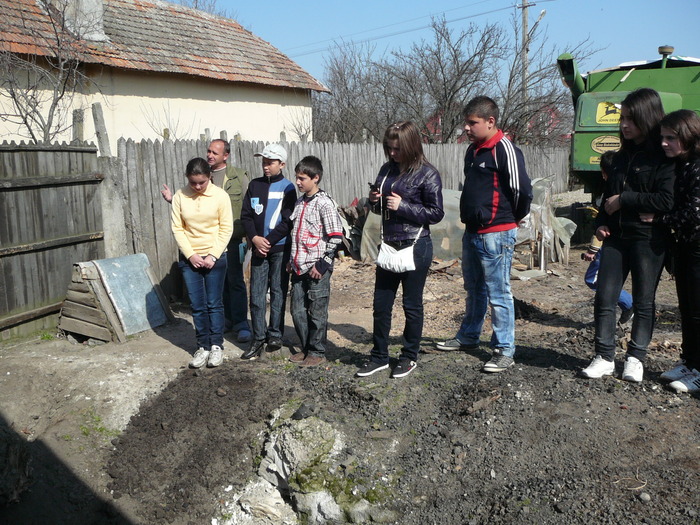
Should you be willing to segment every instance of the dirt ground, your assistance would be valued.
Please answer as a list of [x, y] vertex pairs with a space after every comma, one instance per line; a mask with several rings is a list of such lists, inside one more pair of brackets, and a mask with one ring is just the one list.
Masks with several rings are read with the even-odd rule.
[[[292, 399], [308, 405], [320, 417], [343, 431], [348, 443], [346, 453], [358, 467], [345, 475], [381, 489], [381, 504], [399, 513], [401, 524], [522, 523], [700, 523], [700, 398], [670, 392], [657, 377], [677, 359], [680, 339], [674, 284], [665, 273], [657, 297], [658, 320], [642, 384], [631, 384], [618, 379], [586, 380], [576, 374], [591, 359], [593, 293], [584, 285], [581, 247], [572, 250], [570, 265], [550, 264], [548, 277], [511, 282], [518, 305], [516, 366], [502, 374], [486, 375], [479, 368], [488, 357], [488, 318], [479, 351], [467, 352], [436, 352], [434, 342], [454, 336], [465, 304], [459, 263], [430, 274], [425, 294], [424, 352], [414, 373], [402, 380], [390, 380], [388, 372], [360, 380], [353, 376], [371, 348], [373, 266], [347, 260], [339, 263], [332, 279], [328, 366], [302, 370], [285, 360], [297, 339], [288, 317], [285, 349], [252, 363], [239, 360], [242, 346], [227, 341], [224, 364], [216, 369], [188, 370], [194, 335], [185, 309], [176, 312], [177, 322], [131, 339], [127, 344], [79, 345], [61, 339], [28, 341], [0, 346], [0, 423], [28, 444], [31, 460], [31, 484], [18, 501], [0, 509], [0, 523], [65, 523], [200, 524], [225, 519], [224, 504], [229, 491], [241, 488], [251, 476], [262, 449], [261, 436], [271, 410]], [[392, 352], [398, 356], [403, 318], [400, 306], [395, 309]]]

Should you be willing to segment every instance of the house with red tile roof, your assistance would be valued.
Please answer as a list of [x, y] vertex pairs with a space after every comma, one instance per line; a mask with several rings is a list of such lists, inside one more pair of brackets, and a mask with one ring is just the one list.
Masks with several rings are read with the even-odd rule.
[[[171, 138], [197, 138], [207, 127], [215, 137], [222, 129], [245, 140], [277, 141], [284, 131], [288, 140], [297, 140], [302, 131], [311, 131], [311, 93], [328, 91], [323, 85], [277, 49], [232, 20], [159, 0], [18, 0], [0, 0], [0, 51], [37, 59], [46, 65], [55, 53], [57, 37], [67, 46], [87, 80], [62, 110], [65, 119], [76, 109], [88, 109], [93, 102], [101, 102], [108, 134], [113, 145], [119, 137], [159, 139], [167, 127]], [[0, 140], [19, 140], [28, 136], [22, 125], [0, 118]], [[94, 139], [92, 119], [88, 110], [84, 118], [85, 140]], [[0, 116], [10, 111], [7, 98], [0, 96]], [[71, 135], [68, 129], [59, 139], [70, 140]], [[59, 36], [56, 27], [68, 29]]]

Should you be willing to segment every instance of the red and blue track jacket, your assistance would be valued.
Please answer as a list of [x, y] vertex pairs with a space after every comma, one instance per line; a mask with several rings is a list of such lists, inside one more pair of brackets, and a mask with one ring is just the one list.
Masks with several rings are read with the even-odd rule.
[[532, 199], [532, 186], [526, 171], [523, 154], [499, 129], [492, 138], [480, 144], [471, 144], [466, 152], [464, 169], [465, 181], [460, 200], [460, 218], [470, 233], [489, 233], [514, 229], [529, 212]]

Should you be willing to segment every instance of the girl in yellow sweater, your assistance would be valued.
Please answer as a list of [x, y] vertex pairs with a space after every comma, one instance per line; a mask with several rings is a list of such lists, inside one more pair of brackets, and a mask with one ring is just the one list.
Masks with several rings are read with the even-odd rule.
[[219, 366], [223, 360], [224, 307], [222, 298], [227, 262], [226, 248], [233, 231], [233, 219], [230, 199], [226, 192], [211, 182], [211, 170], [206, 160], [201, 158], [194, 158], [187, 163], [186, 174], [188, 185], [177, 191], [172, 201], [171, 228], [181, 253], [179, 264], [189, 295], [198, 348], [190, 364], [194, 368]]

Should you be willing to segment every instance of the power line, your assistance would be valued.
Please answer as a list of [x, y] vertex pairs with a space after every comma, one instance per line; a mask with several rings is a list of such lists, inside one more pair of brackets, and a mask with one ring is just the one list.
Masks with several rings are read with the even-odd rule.
[[[405, 34], [430, 28], [430, 24], [422, 26], [368, 38], [354, 43], [357, 44], [362, 44], [382, 39]], [[508, 6], [448, 20], [444, 23], [448, 24], [485, 15], [518, 7], [521, 7], [517, 4], [512, 4]], [[291, 54], [289, 58], [296, 58], [326, 51], [331, 48], [327, 46], [319, 48], [301, 53]], [[359, 32], [354, 34], [360, 34], [384, 28], [402, 24], [407, 22], [399, 22], [399, 23]], [[339, 39], [330, 39], [318, 42], [319, 44], [330, 41], [336, 42]], [[538, 3], [551, 2], [556, 0], [537, 0]], [[410, 21], [426, 18], [424, 16], [409, 20]], [[485, 2], [479, 2], [463, 7], [468, 7]], [[454, 10], [463, 8], [455, 8], [443, 12], [448, 12]], [[304, 47], [315, 44], [309, 44], [304, 46], [298, 46], [295, 48]], [[344, 37], [338, 37], [341, 39]]]
[[360, 31], [353, 33], [323, 40], [287, 48], [286, 51], [291, 51], [302, 48], [319, 45], [324, 43], [337, 41], [338, 39], [343, 40], [359, 35], [392, 27], [423, 19], [427, 17], [433, 17], [439, 15], [443, 15], [446, 13], [471, 7], [485, 3], [491, 3], [492, 0], [482, 0], [463, 6], [454, 8], [443, 11], [422, 16], [369, 29]]
[[[373, 41], [400, 35], [425, 29], [430, 28], [430, 24], [382, 35], [355, 42], [355, 44], [361, 44]], [[514, 4], [509, 6], [462, 17], [457, 18], [445, 21], [447, 24], [480, 16], [514, 8]], [[330, 48], [328, 46], [301, 53], [290, 55], [290, 59], [326, 51]], [[554, 1], [552, 0], [540, 0], [543, 1]]]

